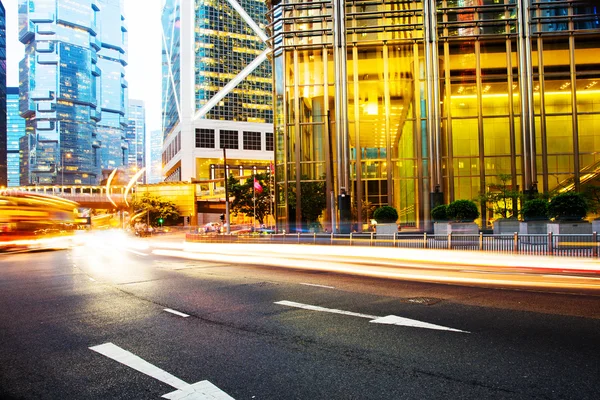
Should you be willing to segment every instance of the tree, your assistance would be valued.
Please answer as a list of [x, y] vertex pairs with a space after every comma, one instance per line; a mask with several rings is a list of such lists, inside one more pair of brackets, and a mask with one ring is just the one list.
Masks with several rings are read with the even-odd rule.
[[[151, 226], [168, 225], [175, 225], [179, 222], [180, 214], [176, 206], [172, 201], [164, 200], [157, 196], [144, 193], [144, 195], [140, 198], [135, 199], [131, 204], [132, 215], [140, 215], [140, 217], [131, 221], [132, 223], [149, 221]], [[158, 221], [160, 220], [164, 221], [161, 223]]]
[[511, 179], [511, 175], [507, 174], [499, 174], [497, 178], [501, 181], [499, 185], [490, 185], [493, 190], [488, 189], [488, 191], [479, 195], [477, 199], [482, 203], [483, 203], [488, 211], [492, 211], [494, 215], [498, 215], [502, 218], [511, 218], [517, 216], [517, 201], [521, 198], [521, 194], [517, 191], [512, 189], [512, 185], [509, 183]]
[[[327, 202], [326, 191], [326, 185], [323, 176], [321, 181], [308, 181], [308, 176], [302, 176], [300, 185], [301, 195], [301, 220], [303, 225], [314, 226], [318, 224], [318, 220], [326, 206]], [[296, 185], [290, 185], [288, 193], [288, 199], [290, 223], [293, 224], [296, 214]]]
[[[271, 193], [269, 180], [267, 174], [257, 174], [247, 178], [243, 184], [231, 174], [228, 179], [228, 192], [229, 196], [234, 198], [230, 205], [231, 211], [234, 215], [243, 214], [253, 216], [256, 209], [256, 219], [261, 225], [271, 212]], [[254, 182], [255, 178], [263, 190], [256, 190], [254, 187]], [[256, 200], [253, 199], [256, 195]]]
[[589, 207], [589, 211], [595, 214], [600, 214], [600, 186], [590, 185], [585, 187], [583, 194], [588, 203]]

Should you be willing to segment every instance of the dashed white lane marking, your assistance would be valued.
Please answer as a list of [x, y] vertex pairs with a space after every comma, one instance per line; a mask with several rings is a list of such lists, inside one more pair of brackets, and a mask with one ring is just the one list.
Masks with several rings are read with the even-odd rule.
[[151, 364], [139, 357], [111, 343], [106, 343], [101, 345], [90, 347], [90, 349], [116, 361], [156, 379], [177, 389], [177, 390], [164, 395], [161, 397], [173, 400], [179, 400], [183, 399], [190, 400], [233, 400], [233, 398], [208, 381], [204, 380], [191, 385], [161, 369]]
[[180, 316], [185, 318], [189, 317], [189, 315], [175, 310], [169, 308], [165, 308], [164, 311]]
[[335, 289], [335, 287], [331, 286], [317, 284], [305, 283], [300, 283], [301, 285], [317, 287], [324, 288]]
[[144, 253], [140, 252], [130, 249], [126, 248], [125, 250], [138, 255], [143, 256], [148, 256], [149, 254]]
[[357, 313], [336, 309], [332, 309], [288, 301], [277, 301], [275, 304], [315, 311], [332, 313], [371, 319], [371, 323], [395, 325], [420, 328], [458, 332], [465, 333], [470, 333], [470, 332], [424, 322], [392, 315], [381, 317], [365, 314]]

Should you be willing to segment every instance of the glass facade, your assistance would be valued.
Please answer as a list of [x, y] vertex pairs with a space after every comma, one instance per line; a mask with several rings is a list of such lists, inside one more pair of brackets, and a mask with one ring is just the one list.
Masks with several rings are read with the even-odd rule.
[[25, 46], [25, 55], [20, 64], [20, 114], [26, 121], [26, 132], [29, 138], [21, 141], [22, 165], [21, 184], [99, 184], [103, 169], [123, 165], [126, 91], [124, 76], [126, 33], [121, 10], [121, 0], [19, 0], [19, 39]]
[[[437, 203], [461, 199], [472, 199], [499, 182], [499, 174], [509, 174], [511, 186], [525, 192], [580, 189], [598, 168], [600, 108], [599, 103], [600, 58], [593, 56], [600, 48], [600, 26], [597, 6], [590, 2], [458, 0], [430, 1], [346, 1], [343, 9], [334, 2], [271, 1], [269, 4], [275, 92], [275, 140], [278, 216], [280, 228], [296, 229], [303, 221], [299, 192], [306, 183], [317, 182], [327, 186], [326, 193], [350, 192], [354, 222], [359, 230], [369, 218], [365, 211], [373, 206], [389, 204], [398, 209], [400, 224], [429, 230], [429, 212]], [[321, 219], [328, 228], [335, 222], [329, 217], [336, 206], [329, 198]], [[492, 215], [484, 214], [479, 222], [485, 227]]]
[[126, 137], [128, 148], [128, 157], [127, 164], [129, 172], [132, 175], [146, 166], [146, 135], [145, 112], [144, 102], [140, 100], [130, 100], [129, 103], [128, 115], [129, 121], [126, 131]]
[[162, 150], [163, 140], [162, 131], [158, 130], [155, 130], [150, 133], [150, 151], [149, 164], [150, 166], [149, 171], [147, 168], [148, 183], [158, 183], [163, 181], [162, 176]]
[[6, 68], [6, 13], [2, 3], [0, 0], [0, 187], [6, 187], [8, 183], [7, 172], [7, 107]]
[[[252, 62], [264, 49], [264, 44], [237, 12], [225, 1], [214, 0], [199, 2], [201, 6], [196, 7], [195, 29], [196, 57], [195, 63], [197, 70], [195, 78], [195, 89], [196, 108], [198, 109], [214, 96], [225, 84], [234, 78], [236, 74]], [[272, 97], [271, 64], [264, 62], [218, 104], [209, 111], [206, 118], [220, 120], [269, 123], [272, 122]], [[266, 21], [266, 5], [264, 0], [243, 0], [238, 2], [253, 20], [264, 30]]]
[[8, 87], [6, 99], [7, 103], [7, 175], [8, 179], [7, 186], [12, 187], [20, 186], [20, 140], [25, 134], [25, 120], [20, 116], [19, 109], [19, 89], [16, 87]]

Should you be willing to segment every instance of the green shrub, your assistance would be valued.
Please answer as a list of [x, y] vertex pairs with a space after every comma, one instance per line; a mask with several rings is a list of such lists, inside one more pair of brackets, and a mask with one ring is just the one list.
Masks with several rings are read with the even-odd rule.
[[447, 210], [447, 215], [450, 220], [462, 222], [473, 222], [480, 214], [474, 201], [468, 200], [456, 200], [448, 205]]
[[447, 209], [447, 205], [442, 205], [435, 206], [431, 211], [431, 216], [434, 222], [435, 221], [446, 221], [448, 220]]
[[548, 220], [548, 202], [546, 199], [538, 198], [525, 201], [521, 213], [524, 221]]
[[582, 219], [586, 216], [589, 209], [589, 206], [582, 194], [575, 192], [569, 192], [565, 193], [562, 193], [552, 198], [548, 206], [548, 216], [553, 219], [559, 221], [577, 221]]
[[376, 209], [373, 214], [373, 218], [379, 223], [395, 223], [398, 219], [398, 214], [395, 208], [390, 206], [383, 206]]

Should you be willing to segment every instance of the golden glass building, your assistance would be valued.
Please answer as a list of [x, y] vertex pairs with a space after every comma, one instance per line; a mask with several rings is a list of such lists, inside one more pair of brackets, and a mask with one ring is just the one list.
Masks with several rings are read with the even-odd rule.
[[[547, 192], [559, 188], [580, 190], [600, 167], [600, 28], [597, 1], [472, 0], [422, 1], [355, 0], [329, 1], [272, 0], [269, 4], [270, 36], [273, 52], [275, 141], [278, 209], [277, 218], [280, 229], [305, 227], [307, 222], [302, 209], [302, 190], [318, 183], [325, 187], [327, 206], [321, 217], [325, 229], [341, 228], [338, 202], [342, 193], [351, 198], [351, 220], [360, 229], [366, 218], [366, 206], [392, 205], [399, 211], [401, 224], [430, 230], [430, 209], [435, 205], [459, 199], [473, 199], [499, 182], [498, 174], [509, 174], [512, 187], [524, 192]], [[484, 228], [493, 216], [484, 214], [480, 222]]]

